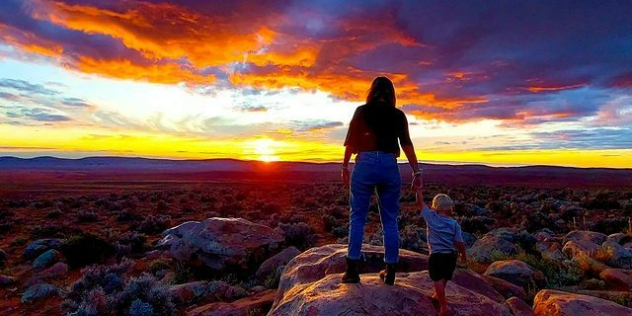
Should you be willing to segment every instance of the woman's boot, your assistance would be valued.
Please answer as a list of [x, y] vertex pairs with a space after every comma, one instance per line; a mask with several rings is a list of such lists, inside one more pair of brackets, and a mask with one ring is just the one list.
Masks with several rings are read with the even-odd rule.
[[356, 260], [346, 257], [347, 266], [347, 270], [346, 271], [342, 277], [342, 283], [359, 283], [360, 281], [360, 276], [358, 271], [358, 267], [360, 260]]
[[388, 285], [393, 285], [395, 280], [396, 266], [396, 264], [386, 264], [386, 266], [385, 270], [380, 271], [379, 275], [383, 282]]

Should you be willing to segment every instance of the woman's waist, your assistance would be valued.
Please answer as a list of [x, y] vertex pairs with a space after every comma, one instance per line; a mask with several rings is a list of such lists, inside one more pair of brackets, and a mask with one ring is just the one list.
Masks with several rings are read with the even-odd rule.
[[397, 165], [397, 158], [395, 153], [384, 151], [359, 151], [355, 159], [356, 163], [386, 163], [390, 164]]

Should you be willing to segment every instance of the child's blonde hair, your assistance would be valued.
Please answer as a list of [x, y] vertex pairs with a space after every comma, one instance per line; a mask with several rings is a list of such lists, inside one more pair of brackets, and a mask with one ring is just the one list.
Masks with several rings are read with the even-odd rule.
[[438, 211], [451, 210], [454, 204], [453, 200], [447, 195], [445, 194], [437, 194], [433, 199], [432, 204], [432, 208], [436, 211]]

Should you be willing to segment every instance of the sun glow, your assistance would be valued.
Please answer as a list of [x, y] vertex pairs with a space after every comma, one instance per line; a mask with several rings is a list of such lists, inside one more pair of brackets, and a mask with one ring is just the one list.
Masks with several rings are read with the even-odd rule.
[[253, 141], [252, 144], [254, 148], [254, 154], [258, 156], [256, 159], [264, 162], [279, 161], [280, 157], [276, 155], [275, 147], [279, 146], [278, 142], [267, 138], [264, 138]]

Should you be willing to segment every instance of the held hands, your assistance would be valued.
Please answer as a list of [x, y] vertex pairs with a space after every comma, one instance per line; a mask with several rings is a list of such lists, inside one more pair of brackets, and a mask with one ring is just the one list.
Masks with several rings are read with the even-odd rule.
[[414, 176], [413, 174], [413, 179], [412, 181], [411, 188], [413, 191], [417, 191], [422, 189], [423, 187], [423, 182], [422, 175], [420, 174], [415, 174]]

